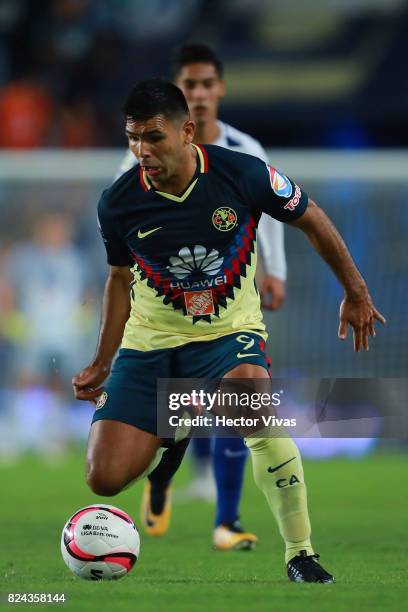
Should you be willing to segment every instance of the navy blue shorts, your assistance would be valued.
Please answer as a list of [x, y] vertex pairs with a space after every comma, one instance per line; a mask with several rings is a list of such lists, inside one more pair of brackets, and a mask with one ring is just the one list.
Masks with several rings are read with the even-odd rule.
[[237, 332], [212, 341], [194, 342], [174, 348], [145, 351], [140, 351], [129, 349], [121, 349], [105, 386], [105, 390], [99, 399], [92, 422], [104, 419], [120, 421], [156, 435], [157, 431], [157, 378], [196, 378], [219, 379], [243, 362], [262, 366], [267, 370], [270, 366], [270, 359], [265, 353], [265, 342], [259, 334]]

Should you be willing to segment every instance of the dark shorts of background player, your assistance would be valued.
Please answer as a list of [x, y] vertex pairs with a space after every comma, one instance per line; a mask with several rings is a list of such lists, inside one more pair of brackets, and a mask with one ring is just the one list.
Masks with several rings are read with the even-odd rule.
[[[238, 332], [211, 341], [193, 342], [174, 348], [145, 351], [140, 351], [129, 349], [121, 349], [115, 362], [110, 376], [105, 386], [105, 392], [102, 396], [95, 411], [92, 422], [105, 419], [120, 421], [156, 435], [157, 429], [157, 378], [197, 378], [220, 379], [228, 372], [243, 363], [259, 365], [266, 369], [270, 368], [270, 359], [265, 353], [265, 341], [258, 334], [250, 332]], [[166, 447], [171, 442], [166, 440]]]

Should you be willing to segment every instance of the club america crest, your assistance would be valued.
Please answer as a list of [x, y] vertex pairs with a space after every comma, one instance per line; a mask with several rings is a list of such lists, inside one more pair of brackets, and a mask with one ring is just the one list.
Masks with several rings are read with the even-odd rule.
[[214, 212], [212, 216], [212, 221], [214, 226], [217, 230], [225, 232], [233, 229], [237, 224], [238, 219], [235, 211], [231, 208], [226, 206], [222, 206], [217, 208]]

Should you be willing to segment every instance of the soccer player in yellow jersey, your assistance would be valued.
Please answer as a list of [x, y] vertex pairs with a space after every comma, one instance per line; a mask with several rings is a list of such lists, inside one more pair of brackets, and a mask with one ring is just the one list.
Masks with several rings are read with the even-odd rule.
[[[169, 82], [153, 79], [138, 84], [130, 93], [124, 107], [129, 145], [139, 162], [103, 193], [97, 210], [110, 268], [103, 301], [103, 314], [97, 350], [93, 361], [72, 380], [77, 399], [97, 401], [87, 449], [87, 482], [96, 494], [114, 496], [136, 479], [158, 468], [167, 455], [163, 445], [176, 444], [157, 436], [156, 382], [158, 378], [269, 379], [268, 365], [265, 353], [265, 331], [254, 276], [256, 261], [256, 228], [262, 212], [302, 230], [345, 288], [340, 310], [339, 338], [346, 338], [348, 325], [352, 326], [355, 351], [368, 349], [368, 336], [375, 336], [374, 321], [386, 321], [373, 305], [366, 285], [336, 229], [325, 214], [296, 183], [258, 158], [212, 145], [193, 145], [195, 125], [181, 90]], [[334, 578], [319, 564], [310, 539], [311, 531], [301, 457], [292, 439], [273, 436], [273, 432], [254, 432], [245, 439], [251, 455], [255, 481], [267, 500], [285, 544], [285, 560], [290, 581], [332, 583]], [[119, 355], [111, 371], [112, 360], [120, 345]], [[288, 486], [280, 487], [283, 478]]]
[[[218, 550], [247, 550], [255, 547], [258, 540], [257, 536], [243, 528], [240, 521], [239, 506], [248, 451], [241, 438], [194, 438], [192, 442], [195, 476], [189, 487], [182, 493], [189, 497], [208, 500], [213, 498], [215, 476], [216, 488], [216, 509], [213, 536], [213, 546]], [[185, 95], [195, 127], [194, 142], [200, 144], [212, 144], [255, 156], [267, 162], [267, 154], [259, 142], [249, 135], [218, 119], [218, 107], [226, 92], [223, 64], [217, 55], [206, 45], [191, 43], [177, 49], [173, 58], [173, 79]], [[266, 308], [275, 310], [281, 307], [285, 297], [286, 263], [284, 248], [284, 225], [267, 214], [262, 214], [258, 226], [257, 241], [265, 273], [260, 284], [261, 303]], [[169, 527], [171, 508], [171, 483], [159, 472], [153, 472], [146, 481], [141, 510], [141, 522], [146, 533], [155, 536], [163, 535]], [[121, 165], [120, 174], [126, 172], [138, 162], [129, 149]]]

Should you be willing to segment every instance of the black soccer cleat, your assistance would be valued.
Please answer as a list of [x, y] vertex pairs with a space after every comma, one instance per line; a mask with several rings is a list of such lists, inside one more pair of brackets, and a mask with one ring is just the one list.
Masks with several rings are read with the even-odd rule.
[[299, 554], [290, 560], [287, 564], [287, 572], [289, 580], [294, 582], [301, 583], [305, 582], [316, 583], [330, 584], [335, 582], [334, 577], [325, 570], [317, 561], [319, 558], [319, 554], [307, 555], [307, 550], [302, 550]]

